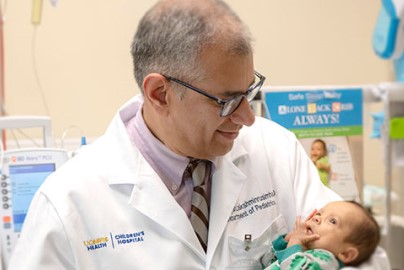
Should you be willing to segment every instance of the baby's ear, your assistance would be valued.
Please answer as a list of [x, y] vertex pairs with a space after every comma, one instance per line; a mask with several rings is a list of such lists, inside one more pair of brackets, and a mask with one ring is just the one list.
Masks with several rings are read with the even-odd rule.
[[357, 258], [359, 254], [359, 252], [357, 248], [352, 246], [351, 247], [347, 247], [344, 251], [340, 252], [337, 256], [339, 260], [343, 262], [345, 264], [347, 264], [351, 262]]

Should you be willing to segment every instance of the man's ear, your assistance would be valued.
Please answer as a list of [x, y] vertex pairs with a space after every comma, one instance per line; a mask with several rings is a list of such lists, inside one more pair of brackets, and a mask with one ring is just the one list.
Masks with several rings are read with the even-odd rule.
[[147, 103], [151, 106], [158, 111], [164, 110], [167, 105], [167, 93], [169, 86], [167, 79], [163, 75], [156, 73], [151, 73], [146, 76], [143, 81], [143, 92], [145, 103]]
[[358, 249], [355, 247], [351, 246], [344, 249], [344, 250], [337, 255], [338, 259], [344, 263], [345, 264], [349, 263], [356, 259], [358, 257], [359, 253]]

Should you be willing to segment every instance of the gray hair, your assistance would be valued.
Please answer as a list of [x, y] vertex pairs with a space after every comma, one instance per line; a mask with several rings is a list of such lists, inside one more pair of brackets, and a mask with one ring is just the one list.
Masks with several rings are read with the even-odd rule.
[[144, 78], [149, 74], [154, 72], [179, 78], [184, 78], [189, 82], [202, 80], [205, 71], [200, 68], [200, 55], [204, 49], [208, 49], [214, 46], [221, 46], [231, 55], [246, 55], [252, 52], [251, 37], [249, 30], [227, 4], [220, 0], [164, 0], [159, 2], [146, 13], [140, 22], [132, 44], [131, 52], [133, 59], [135, 78], [139, 87], [143, 93], [142, 85]]

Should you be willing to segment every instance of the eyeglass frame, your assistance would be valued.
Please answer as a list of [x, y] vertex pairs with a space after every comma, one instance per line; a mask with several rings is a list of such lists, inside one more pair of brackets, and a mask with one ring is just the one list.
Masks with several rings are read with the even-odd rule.
[[[238, 95], [233, 96], [229, 98], [223, 99], [219, 98], [208, 93], [200, 89], [185, 82], [175, 78], [167, 75], [163, 75], [167, 80], [172, 81], [209, 98], [217, 102], [221, 106], [220, 117], [226, 117], [230, 115], [235, 111], [236, 111], [242, 102], [243, 99], [241, 98], [239, 104], [236, 105], [232, 111], [226, 114], [223, 113], [226, 105], [238, 98], [245, 97], [249, 103], [251, 102], [260, 90], [266, 78], [266, 77], [256, 71], [254, 71], [255, 76], [259, 77], [259, 81], [250, 86], [245, 93]], [[250, 101], [247, 97], [252, 92], [258, 88], [254, 96], [250, 97]]]

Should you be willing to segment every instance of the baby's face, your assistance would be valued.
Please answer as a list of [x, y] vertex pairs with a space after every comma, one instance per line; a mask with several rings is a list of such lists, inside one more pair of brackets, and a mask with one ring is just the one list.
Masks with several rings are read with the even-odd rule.
[[310, 153], [311, 157], [319, 158], [325, 155], [325, 150], [322, 143], [320, 142], [316, 142], [312, 144]]
[[318, 234], [320, 238], [312, 242], [307, 247], [311, 249], [318, 248], [325, 249], [331, 252], [335, 255], [339, 254], [344, 248], [353, 245], [344, 241], [351, 233], [353, 228], [360, 222], [364, 215], [359, 208], [351, 203], [342, 201], [335, 202], [331, 202], [317, 212], [310, 220], [306, 222], [309, 234]]

